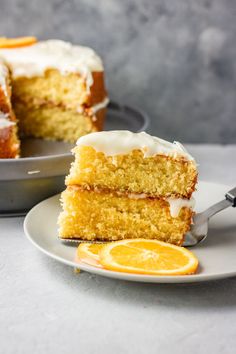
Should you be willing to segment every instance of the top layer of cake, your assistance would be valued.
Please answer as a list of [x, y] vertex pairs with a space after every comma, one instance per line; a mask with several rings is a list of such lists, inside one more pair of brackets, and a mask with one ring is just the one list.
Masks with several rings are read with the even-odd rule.
[[89, 146], [94, 148], [98, 152], [103, 152], [105, 155], [110, 156], [123, 155], [128, 154], [134, 150], [142, 150], [144, 157], [151, 157], [157, 155], [161, 155], [170, 156], [174, 158], [183, 158], [190, 161], [194, 162], [194, 159], [179, 142], [175, 142], [171, 143], [167, 141], [150, 135], [144, 132], [138, 133], [133, 133], [129, 131], [123, 131], [122, 130], [118, 131], [100, 132], [87, 135], [80, 138], [77, 142], [77, 146]]
[[25, 77], [29, 78], [37, 76], [43, 76], [46, 70], [51, 69], [56, 69], [63, 75], [79, 72], [86, 80], [88, 89], [93, 83], [92, 72], [98, 72], [103, 71], [103, 66], [100, 58], [91, 48], [73, 45], [67, 42], [59, 40], [48, 40], [39, 42], [30, 46], [12, 49], [0, 49], [0, 55], [6, 62], [11, 69], [13, 78], [21, 77]]
[[72, 165], [69, 176], [65, 179], [68, 186], [76, 186], [84, 189], [102, 191], [112, 191], [132, 195], [137, 194], [139, 199], [140, 194], [145, 197], [166, 198], [190, 198], [194, 190], [197, 179], [197, 171], [196, 164], [193, 158], [184, 148], [180, 143], [171, 143], [149, 135], [144, 132], [140, 133], [134, 133], [127, 131], [111, 131], [107, 132], [92, 133], [81, 138], [77, 141], [77, 145], [73, 151], [75, 155], [75, 161]]

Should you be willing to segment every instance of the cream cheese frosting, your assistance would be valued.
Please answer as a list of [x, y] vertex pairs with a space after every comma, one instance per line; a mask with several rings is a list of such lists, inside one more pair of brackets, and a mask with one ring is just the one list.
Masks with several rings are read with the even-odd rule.
[[173, 218], [178, 217], [180, 211], [183, 207], [187, 207], [188, 208], [193, 209], [195, 205], [195, 200], [193, 197], [190, 199], [172, 198], [167, 198], [166, 200], [169, 204], [170, 209], [170, 213]]
[[103, 71], [103, 65], [99, 56], [90, 48], [82, 46], [74, 45], [70, 43], [59, 40], [48, 40], [38, 42], [30, 46], [11, 49], [0, 49], [0, 56], [7, 64], [10, 68], [13, 76], [15, 78], [23, 76], [30, 78], [36, 76], [43, 76], [45, 71], [48, 69], [57, 69], [63, 75], [75, 72], [79, 72], [86, 80], [88, 90], [93, 83], [92, 72], [95, 71]]
[[133, 133], [129, 131], [122, 130], [118, 131], [107, 131], [91, 133], [82, 137], [78, 139], [77, 146], [89, 146], [93, 147], [96, 151], [101, 152], [108, 156], [113, 156], [127, 154], [134, 150], [139, 150], [143, 151], [144, 157], [151, 157], [157, 155], [161, 155], [170, 156], [174, 158], [184, 158], [195, 163], [195, 160], [179, 142], [175, 142], [171, 143], [167, 141], [150, 135], [144, 132], [137, 133]]
[[8, 115], [9, 114], [6, 114], [0, 111], [0, 129], [3, 129], [9, 127], [16, 124], [15, 123], [15, 122], [10, 121], [8, 118], [9, 118]]
[[[109, 102], [109, 98], [107, 97], [105, 97], [102, 101], [94, 105], [89, 108], [88, 109], [88, 114], [91, 115], [91, 116], [97, 114], [95, 113], [102, 109], [106, 107], [107, 106]], [[77, 109], [78, 114], [79, 113], [83, 113], [85, 110], [84, 106], [80, 105], [79, 105]]]
[[109, 98], [107, 97], [105, 97], [104, 100], [96, 104], [91, 107], [91, 113], [94, 114], [100, 110], [104, 108], [108, 105], [109, 101]]

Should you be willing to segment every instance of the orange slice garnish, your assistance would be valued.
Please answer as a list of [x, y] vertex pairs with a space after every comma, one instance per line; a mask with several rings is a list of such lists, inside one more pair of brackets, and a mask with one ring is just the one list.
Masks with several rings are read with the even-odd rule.
[[194, 254], [185, 248], [155, 240], [139, 239], [128, 239], [126, 240], [112, 242], [104, 245], [99, 252], [100, 258], [100, 262], [105, 269], [123, 272], [164, 276], [171, 275], [183, 275], [192, 274], [196, 272], [198, 265], [198, 261]]
[[31, 45], [37, 42], [37, 41], [36, 37], [30, 36], [26, 37], [12, 38], [0, 37], [0, 48], [15, 48], [27, 46]]
[[89, 243], [81, 243], [77, 249], [76, 257], [76, 261], [79, 262], [83, 262], [88, 264], [91, 265], [102, 268], [102, 266], [99, 261], [100, 259], [99, 255], [101, 250], [103, 246], [103, 244]]

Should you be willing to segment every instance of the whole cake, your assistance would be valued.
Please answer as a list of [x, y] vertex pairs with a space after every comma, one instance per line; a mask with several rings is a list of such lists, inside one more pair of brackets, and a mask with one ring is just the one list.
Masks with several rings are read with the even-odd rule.
[[[59, 40], [51, 40], [32, 43], [15, 47], [6, 48], [7, 44], [2, 45], [0, 40], [0, 57], [11, 73], [8, 84], [12, 89], [12, 96], [11, 101], [18, 123], [20, 137], [34, 137], [74, 142], [81, 136], [94, 131], [102, 130], [108, 100], [104, 83], [104, 71], [102, 61], [92, 49], [86, 47], [78, 46]], [[4, 79], [4, 73], [0, 72], [0, 84]]]
[[183, 243], [184, 234], [189, 230], [192, 218], [194, 201], [191, 197], [197, 181], [197, 170], [195, 161], [178, 142], [171, 143], [149, 135], [144, 132], [136, 134], [128, 131], [111, 131], [92, 133], [80, 138], [74, 150], [75, 160], [66, 181], [67, 188], [62, 194], [62, 204], [63, 210], [59, 217], [59, 234], [62, 239], [75, 238], [82, 240], [99, 241], [109, 241], [130, 238], [140, 238], [157, 239], [179, 245]]

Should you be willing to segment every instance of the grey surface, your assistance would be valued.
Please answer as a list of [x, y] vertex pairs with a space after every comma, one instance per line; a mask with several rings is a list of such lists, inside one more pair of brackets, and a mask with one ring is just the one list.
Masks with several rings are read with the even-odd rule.
[[[152, 354], [203, 354], [208, 353], [221, 354], [231, 354], [236, 344], [236, 330], [235, 326], [236, 314], [236, 278], [202, 284], [174, 285], [161, 285], [138, 284], [112, 280], [84, 273], [74, 274], [71, 268], [60, 264], [39, 253], [24, 237], [22, 227], [24, 218], [0, 218], [0, 352], [6, 354], [10, 353], [37, 354], [71, 353], [92, 354], [118, 354], [123, 353]], [[236, 146], [192, 146], [188, 147], [200, 164], [200, 179], [232, 185], [235, 185], [236, 166], [231, 164], [232, 158], [236, 153]]]
[[98, 0], [79, 0], [75, 1], [51, 0], [0, 0], [0, 34], [11, 36], [33, 34], [42, 39], [51, 38], [59, 38], [94, 47], [104, 59], [107, 75], [107, 82], [110, 95], [113, 99], [139, 106], [147, 111], [152, 117], [151, 131], [155, 134], [172, 140], [174, 139], [187, 142], [207, 142], [236, 143], [236, 125], [235, 121], [236, 103], [236, 4], [235, 0], [138, 0]]

